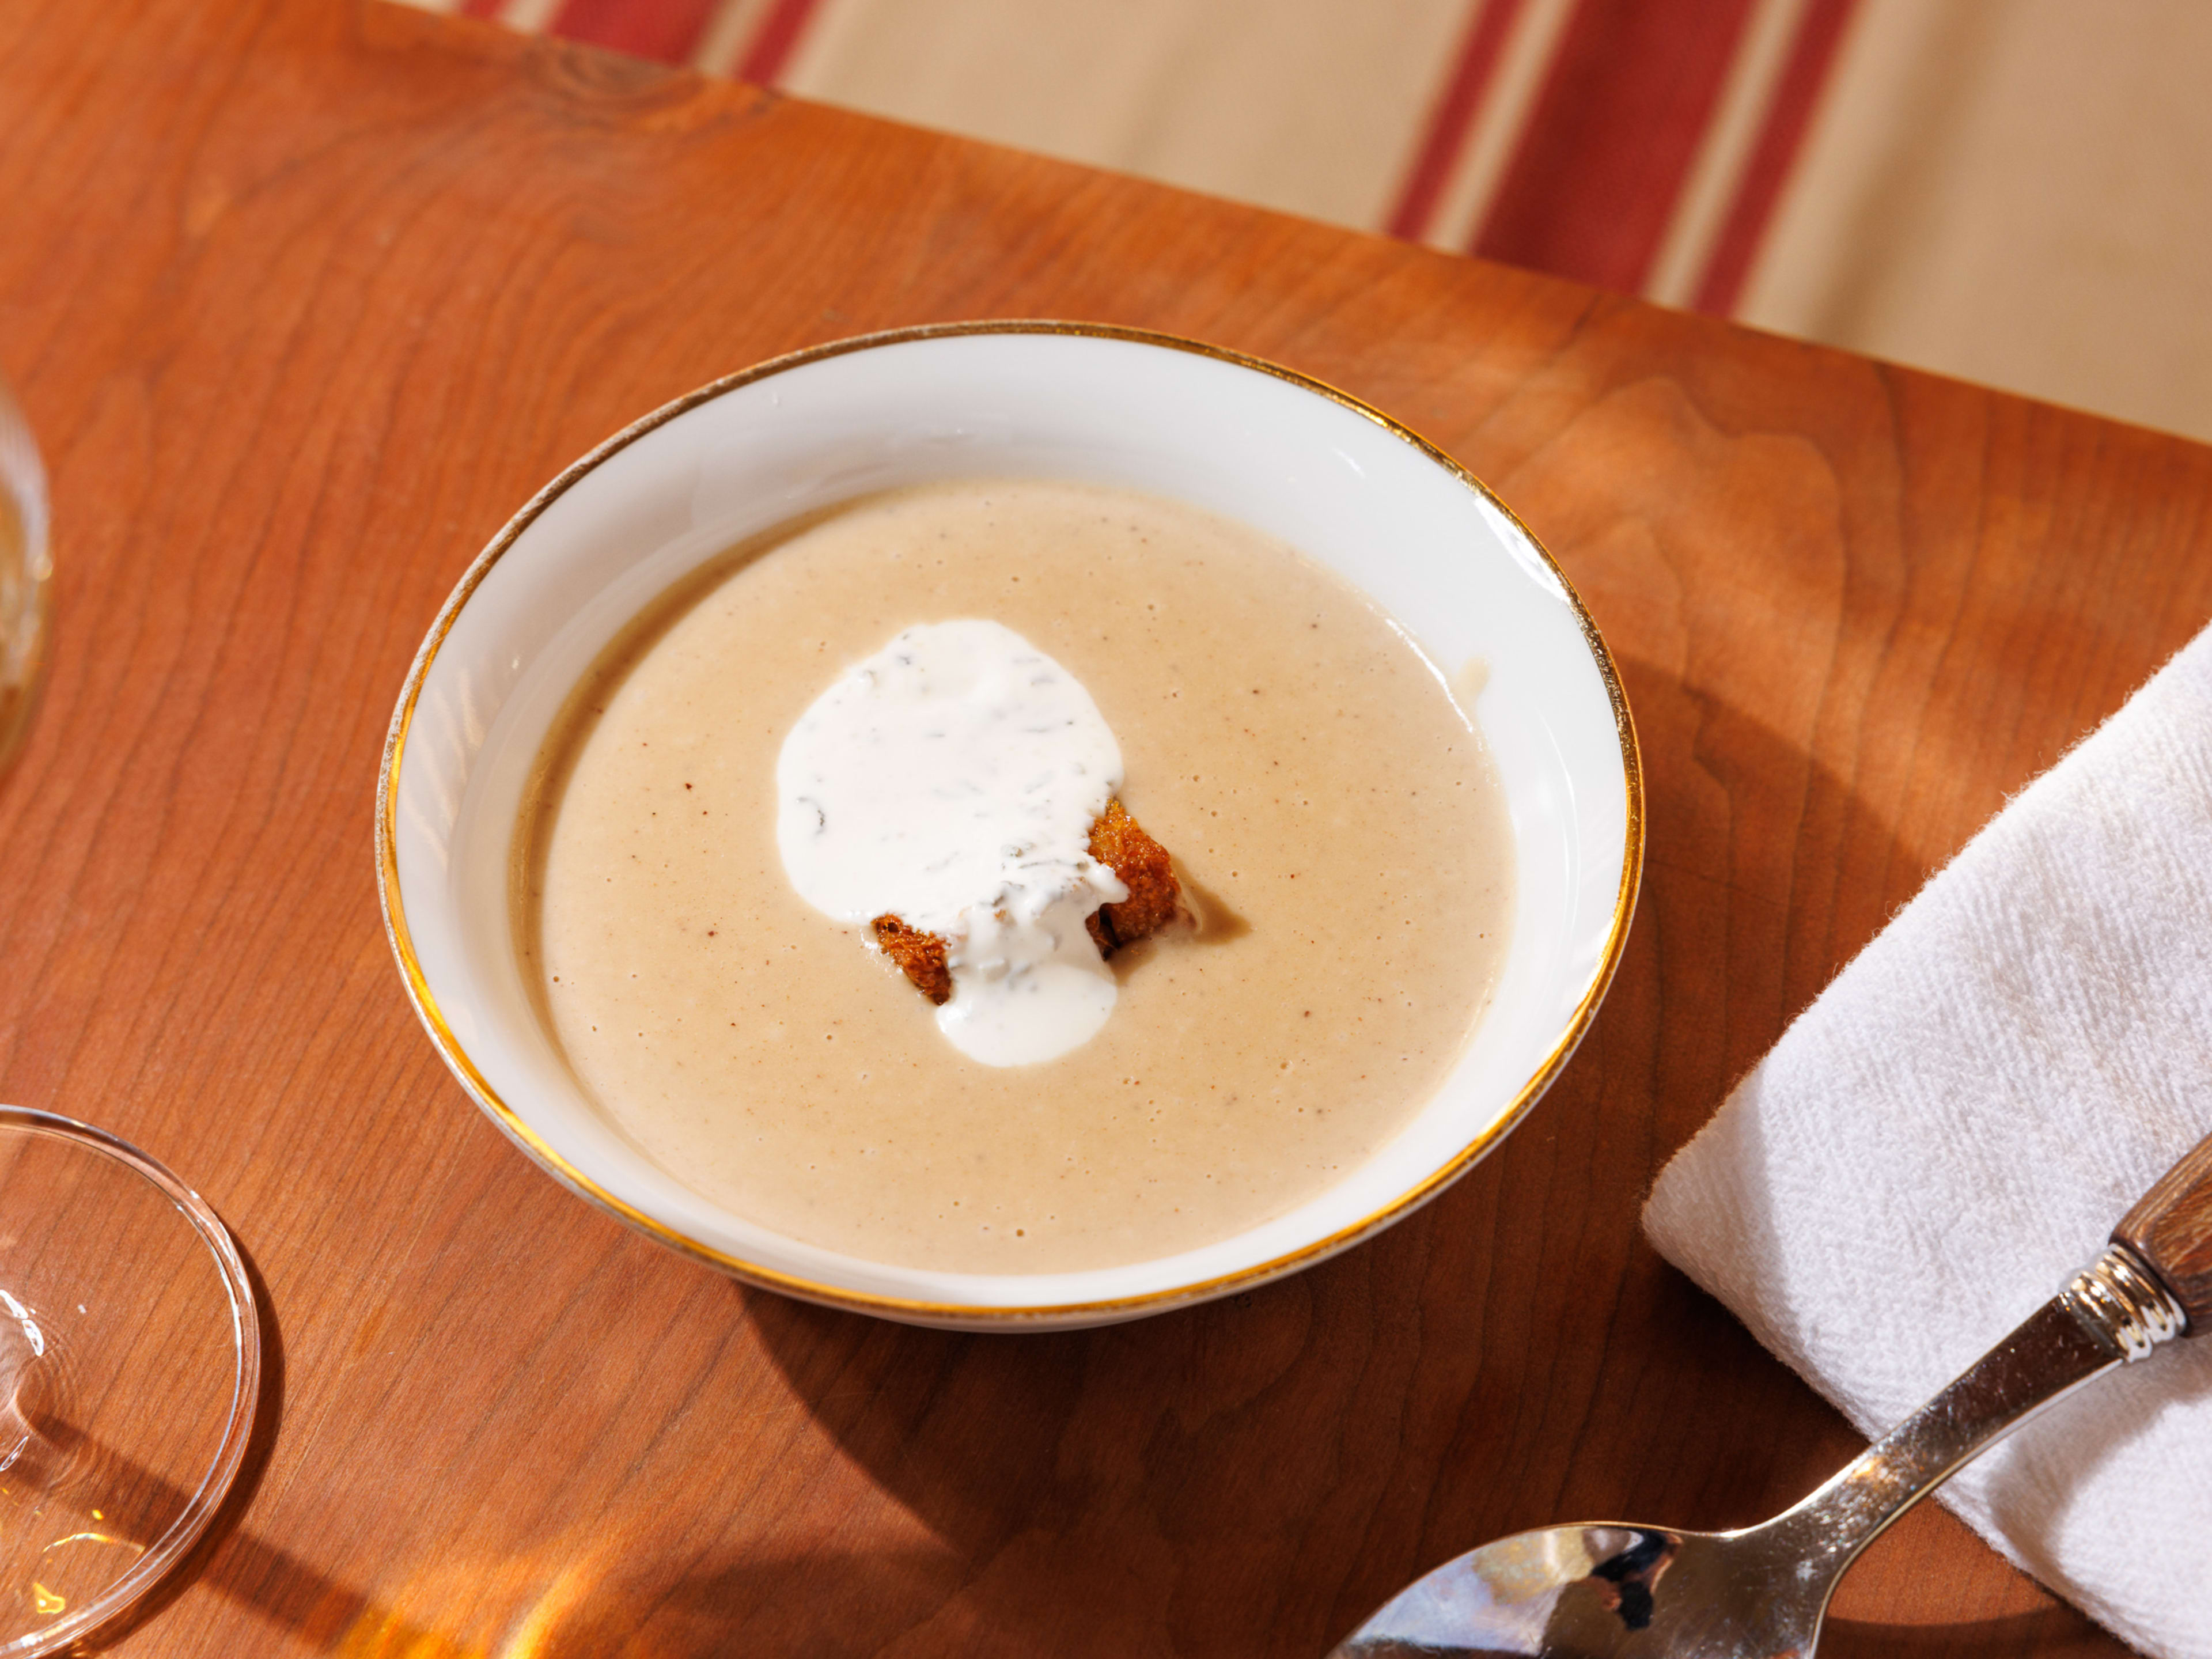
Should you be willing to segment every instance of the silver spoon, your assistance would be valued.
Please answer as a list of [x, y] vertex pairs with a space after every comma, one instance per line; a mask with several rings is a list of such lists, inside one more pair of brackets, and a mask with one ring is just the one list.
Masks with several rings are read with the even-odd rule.
[[1791, 1509], [1759, 1526], [1715, 1534], [1606, 1521], [1524, 1532], [1481, 1547], [1433, 1571], [1388, 1603], [1333, 1650], [1331, 1659], [1601, 1659], [1607, 1656], [1698, 1656], [1699, 1659], [1809, 1659], [1835, 1584], [1861, 1552], [1907, 1509], [2003, 1435], [2106, 1370], [2147, 1358], [2160, 1343], [2212, 1328], [2212, 1138], [2206, 1139], [2162, 1178], [2118, 1224], [2107, 1250], [1973, 1366], [1842, 1471]]

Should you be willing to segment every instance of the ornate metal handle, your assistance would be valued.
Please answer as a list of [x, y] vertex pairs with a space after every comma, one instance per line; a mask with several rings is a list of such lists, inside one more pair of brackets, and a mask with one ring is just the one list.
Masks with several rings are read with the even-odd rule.
[[2212, 1138], [2208, 1138], [2178, 1164], [2124, 1219], [2111, 1246], [2045, 1304], [1959, 1377], [1821, 1487], [1759, 1530], [1784, 1553], [1838, 1575], [1853, 1558], [1909, 1508], [1979, 1451], [2110, 1368], [2146, 1358], [2162, 1342], [2212, 1328]]
[[2129, 1212], [2113, 1233], [2113, 1243], [2127, 1248], [2154, 1273], [2183, 1312], [2191, 1335], [2212, 1324], [2212, 1137], [2208, 1137], [2172, 1169]]

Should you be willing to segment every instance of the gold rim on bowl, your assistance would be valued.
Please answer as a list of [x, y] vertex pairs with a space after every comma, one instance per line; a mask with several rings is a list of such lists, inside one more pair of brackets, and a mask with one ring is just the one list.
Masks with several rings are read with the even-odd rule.
[[[571, 1191], [658, 1242], [749, 1284], [823, 1304], [899, 1318], [981, 1324], [1103, 1321], [1209, 1299], [1285, 1275], [1354, 1245], [1406, 1215], [1463, 1175], [1514, 1128], [1554, 1079], [1595, 1018], [1622, 953], [1638, 889], [1644, 842], [1644, 805], [1638, 743], [1615, 665], [1592, 617], [1567, 575], [1518, 515], [1465, 466], [1395, 418], [1339, 388], [1273, 362], [1182, 337], [1119, 325], [1057, 320], [1018, 320], [929, 325], [871, 333], [792, 352], [721, 378], [671, 402], [615, 434], [540, 489], [472, 562], [440, 611], [413, 661], [389, 728], [379, 775], [375, 830], [379, 891], [387, 935], [414, 1007], [443, 1059], [481, 1109], [537, 1164]], [[1626, 806], [1622, 872], [1606, 945], [1592, 981], [1553, 1047], [1519, 1089], [1507, 1110], [1449, 1159], [1381, 1208], [1346, 1228], [1264, 1262], [1200, 1282], [1124, 1298], [1013, 1308], [933, 1302], [859, 1291], [779, 1272], [702, 1243], [613, 1194], [567, 1161], [530, 1127], [481, 1074], [443, 1016], [415, 953], [400, 893], [397, 860], [397, 781], [416, 705], [430, 667], [459, 614], [490, 570], [550, 504], [609, 458], [677, 416], [732, 391], [793, 369], [860, 350], [929, 339], [992, 335], [1068, 335], [1124, 341], [1198, 355], [1266, 374], [1310, 392], [1368, 419], [1424, 454], [1505, 516], [1528, 540], [1565, 593], [1606, 689], [1619, 737]]]

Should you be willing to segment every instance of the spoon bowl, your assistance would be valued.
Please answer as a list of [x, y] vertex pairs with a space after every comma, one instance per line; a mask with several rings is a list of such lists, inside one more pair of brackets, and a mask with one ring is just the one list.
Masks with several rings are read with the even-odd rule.
[[1343, 1659], [1432, 1659], [1440, 1655], [1543, 1655], [1562, 1659], [1599, 1659], [1634, 1653], [1768, 1656], [1811, 1650], [1823, 1609], [1766, 1593], [1778, 1563], [1762, 1528], [1730, 1534], [1686, 1532], [1625, 1522], [1593, 1522], [1541, 1528], [1493, 1541], [1445, 1564], [1388, 1604], [1335, 1652]]

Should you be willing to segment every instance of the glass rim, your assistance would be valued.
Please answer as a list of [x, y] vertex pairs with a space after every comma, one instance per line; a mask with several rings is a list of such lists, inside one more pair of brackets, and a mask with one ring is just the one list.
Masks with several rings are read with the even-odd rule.
[[134, 1605], [200, 1539], [235, 1480], [243, 1461], [258, 1405], [261, 1368], [260, 1307], [241, 1256], [228, 1229], [211, 1206], [164, 1165], [118, 1135], [75, 1119], [36, 1109], [0, 1104], [0, 1134], [15, 1131], [70, 1143], [112, 1159], [149, 1182], [173, 1204], [212, 1257], [230, 1304], [235, 1361], [230, 1409], [221, 1443], [183, 1510], [127, 1570], [92, 1599], [50, 1624], [0, 1644], [0, 1659], [28, 1659], [64, 1650]]
[[27, 422], [4, 377], [0, 375], [0, 515], [14, 519], [21, 548], [12, 552], [0, 538], [0, 559], [21, 561], [15, 580], [22, 585], [19, 602], [0, 614], [0, 773], [6, 772], [27, 734], [45, 674], [52, 611], [50, 506], [46, 473]]

